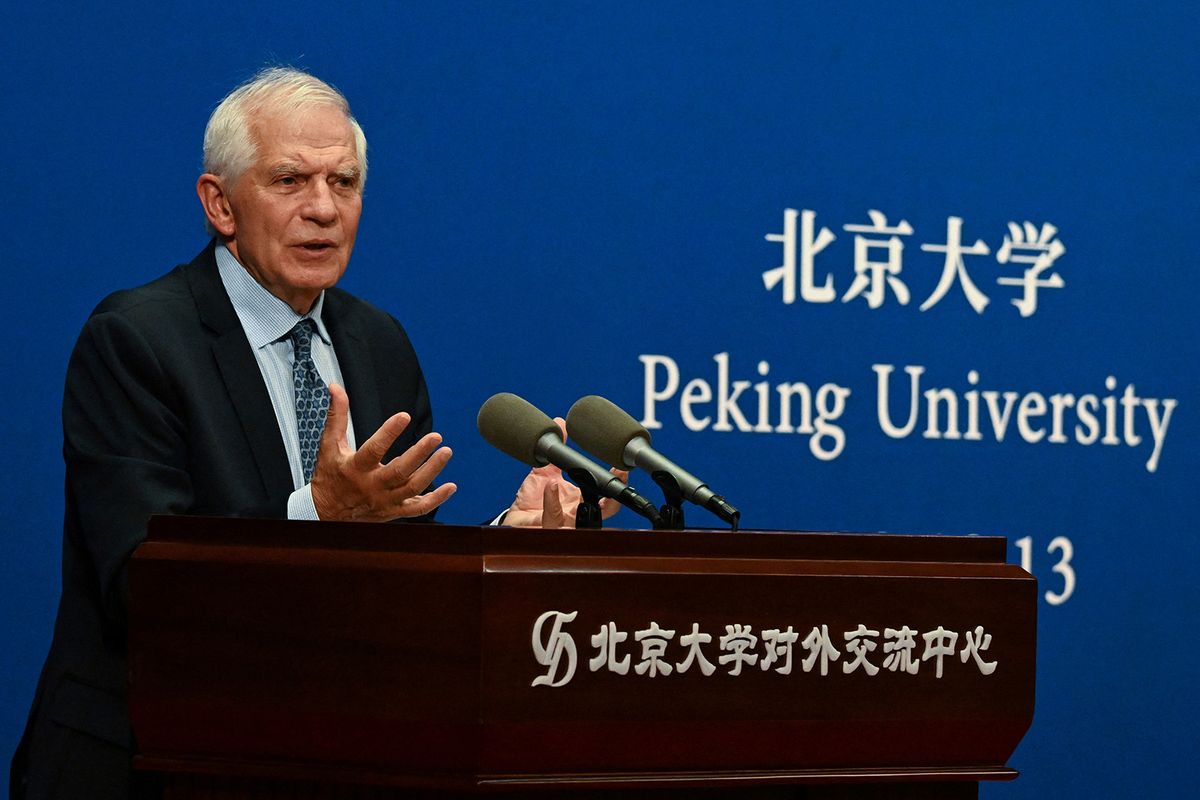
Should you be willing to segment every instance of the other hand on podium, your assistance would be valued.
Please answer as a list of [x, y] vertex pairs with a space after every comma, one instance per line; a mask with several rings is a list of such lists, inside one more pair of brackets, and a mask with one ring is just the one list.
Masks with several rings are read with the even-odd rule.
[[[532, 469], [518, 488], [517, 494], [504, 519], [504, 524], [519, 527], [574, 528], [576, 511], [582, 497], [579, 488], [566, 480], [558, 467], [552, 464]], [[615, 499], [601, 498], [600, 505], [603, 518], [608, 519], [620, 509], [620, 505]], [[564, 418], [556, 417], [555, 421], [563, 432], [564, 442], [567, 437], [566, 424]], [[613, 468], [612, 473], [624, 481], [628, 479], [628, 472]]]

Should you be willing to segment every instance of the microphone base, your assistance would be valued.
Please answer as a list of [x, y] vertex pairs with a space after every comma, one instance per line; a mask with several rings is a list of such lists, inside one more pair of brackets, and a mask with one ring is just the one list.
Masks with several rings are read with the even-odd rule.
[[654, 524], [654, 530], [684, 530], [685, 528], [683, 509], [677, 505], [663, 504], [659, 510], [661, 522]]
[[575, 524], [576, 529], [588, 529], [597, 530], [603, 528], [603, 519], [601, 510], [599, 505], [585, 502], [581, 502], [578, 506], [576, 511]]
[[661, 521], [655, 523], [654, 528], [658, 530], [684, 530], [684, 515], [682, 507], [684, 496], [676, 478], [669, 472], [665, 470], [654, 470], [650, 473], [653, 480], [664, 492], [665, 503], [659, 510]]
[[566, 475], [580, 488], [582, 499], [577, 508], [575, 522], [576, 529], [590, 529], [595, 530], [603, 528], [603, 518], [599, 503], [601, 496], [597, 483], [594, 477], [588, 470], [580, 468], [568, 469]]

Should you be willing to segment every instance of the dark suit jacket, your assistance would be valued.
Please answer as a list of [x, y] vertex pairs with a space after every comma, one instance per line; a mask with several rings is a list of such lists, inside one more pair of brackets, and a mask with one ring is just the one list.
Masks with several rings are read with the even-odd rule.
[[[63, 587], [51, 650], [41, 676], [29, 722], [12, 765], [13, 799], [129, 797], [129, 765], [133, 744], [126, 700], [125, 563], [145, 535], [148, 516], [157, 513], [282, 517], [294, 486], [278, 424], [255, 357], [220, 280], [211, 243], [195, 260], [142, 287], [113, 294], [99, 305], [85, 325], [69, 363], [63, 410], [66, 499], [63, 552]], [[407, 410], [414, 420], [391, 451], [400, 453], [433, 428], [425, 381], [408, 338], [396, 319], [339, 289], [327, 290], [323, 314], [346, 385], [356, 432], [364, 440], [393, 412]]]

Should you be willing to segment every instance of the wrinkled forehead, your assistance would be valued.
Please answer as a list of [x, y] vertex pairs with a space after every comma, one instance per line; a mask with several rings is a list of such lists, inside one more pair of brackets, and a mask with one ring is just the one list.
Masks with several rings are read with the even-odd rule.
[[311, 149], [327, 151], [343, 148], [348, 149], [350, 158], [357, 160], [354, 132], [350, 122], [344, 111], [335, 105], [323, 104], [297, 107], [265, 106], [254, 113], [250, 120], [250, 130], [261, 159], [273, 157], [291, 151]]

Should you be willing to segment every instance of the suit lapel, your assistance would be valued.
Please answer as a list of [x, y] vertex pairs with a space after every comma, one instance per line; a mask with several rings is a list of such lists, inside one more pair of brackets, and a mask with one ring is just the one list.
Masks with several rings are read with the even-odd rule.
[[291, 470], [275, 413], [257, 362], [237, 316], [221, 282], [214, 255], [215, 243], [211, 243], [185, 270], [202, 321], [214, 334], [212, 350], [234, 411], [238, 418], [269, 499], [286, 496], [294, 490]]

